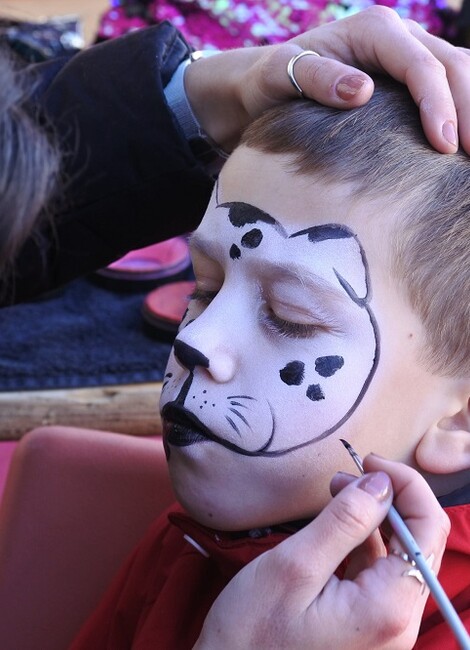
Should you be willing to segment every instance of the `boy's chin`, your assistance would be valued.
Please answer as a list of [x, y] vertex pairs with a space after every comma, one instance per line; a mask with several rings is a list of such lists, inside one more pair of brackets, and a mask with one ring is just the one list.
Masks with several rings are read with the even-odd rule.
[[295, 521], [312, 519], [314, 515], [310, 512], [301, 513], [281, 512], [266, 508], [263, 504], [249, 503], [243, 500], [237, 501], [224, 498], [223, 490], [217, 494], [205, 499], [194, 499], [194, 492], [190, 489], [182, 489], [174, 484], [173, 489], [178, 501], [192, 518], [202, 525], [214, 530], [228, 532], [239, 532], [262, 528], [266, 528]]

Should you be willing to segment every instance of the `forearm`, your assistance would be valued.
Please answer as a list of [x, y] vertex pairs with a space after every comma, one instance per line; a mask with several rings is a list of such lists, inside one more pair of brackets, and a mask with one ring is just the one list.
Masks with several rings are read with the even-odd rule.
[[178, 32], [168, 25], [162, 25], [87, 50], [64, 62], [37, 68], [42, 77], [35, 99], [41, 111], [53, 128], [63, 153], [62, 195], [52, 208], [52, 225], [44, 229], [41, 243], [29, 240], [18, 258], [15, 268], [15, 301], [27, 299], [105, 265], [129, 250], [188, 231], [196, 226], [208, 201], [213, 182], [192, 153], [165, 101], [163, 88], [181, 61], [188, 56], [188, 48]]

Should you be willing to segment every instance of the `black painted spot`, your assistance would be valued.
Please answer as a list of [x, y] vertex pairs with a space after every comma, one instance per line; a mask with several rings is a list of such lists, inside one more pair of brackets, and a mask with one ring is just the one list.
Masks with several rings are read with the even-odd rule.
[[219, 205], [219, 207], [229, 208], [229, 220], [234, 227], [242, 227], [248, 224], [253, 224], [257, 222], [261, 222], [274, 225], [275, 223], [275, 219], [265, 212], [247, 203], [241, 202], [228, 202]]
[[319, 401], [325, 399], [324, 393], [323, 392], [319, 384], [313, 384], [308, 387], [306, 394], [309, 399], [313, 401]]
[[315, 369], [318, 374], [323, 377], [328, 377], [332, 376], [335, 372], [343, 367], [344, 363], [344, 358], [341, 356], [331, 355], [317, 358], [315, 362]]
[[243, 235], [241, 241], [241, 245], [246, 248], [253, 249], [259, 246], [263, 238], [262, 232], [258, 229], [253, 229]]
[[230, 249], [230, 257], [233, 259], [239, 259], [241, 256], [241, 252], [239, 248], [234, 244], [233, 244]]
[[285, 367], [279, 371], [281, 379], [285, 384], [290, 385], [300, 385], [304, 378], [304, 372], [305, 364], [300, 361], [294, 361], [287, 363]]

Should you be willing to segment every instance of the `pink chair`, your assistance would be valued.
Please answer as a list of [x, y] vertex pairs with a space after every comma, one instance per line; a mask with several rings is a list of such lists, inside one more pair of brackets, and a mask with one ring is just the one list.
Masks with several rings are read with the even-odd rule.
[[0, 649], [5, 650], [65, 650], [86, 618], [94, 608], [119, 566], [152, 521], [173, 499], [161, 440], [140, 438], [120, 434], [61, 427], [46, 427], [32, 431], [22, 438], [13, 456], [0, 509]]

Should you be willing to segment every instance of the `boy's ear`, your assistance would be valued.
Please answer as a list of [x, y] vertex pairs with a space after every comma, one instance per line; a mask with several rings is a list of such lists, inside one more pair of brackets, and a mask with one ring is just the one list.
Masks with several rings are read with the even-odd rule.
[[415, 451], [415, 457], [420, 469], [433, 474], [451, 474], [470, 469], [470, 382], [466, 382], [465, 390], [458, 401], [454, 404], [453, 413], [444, 416], [423, 435]]

